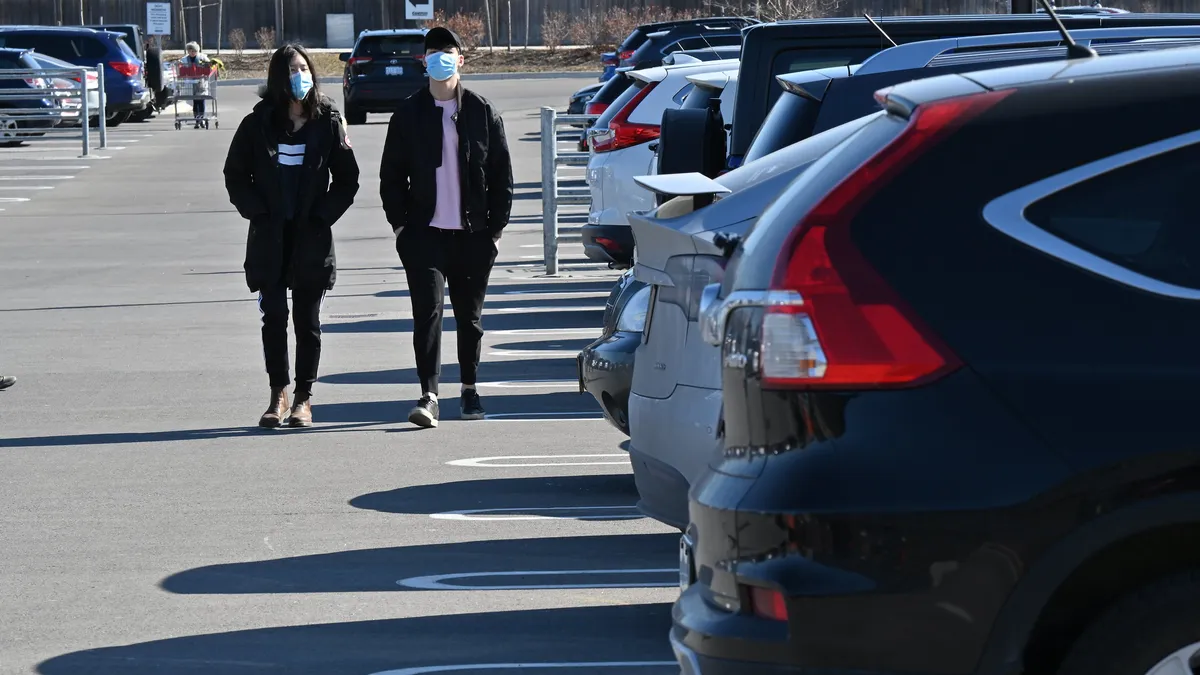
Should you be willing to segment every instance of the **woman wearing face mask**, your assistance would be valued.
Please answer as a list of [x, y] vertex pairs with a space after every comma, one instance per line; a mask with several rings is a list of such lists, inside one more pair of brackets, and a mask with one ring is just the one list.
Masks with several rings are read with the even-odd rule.
[[[224, 168], [225, 182], [231, 203], [249, 223], [244, 265], [246, 282], [251, 292], [258, 292], [264, 358], [271, 391], [268, 408], [258, 421], [261, 427], [312, 426], [311, 388], [317, 378], [321, 346], [320, 310], [326, 292], [334, 287], [336, 268], [332, 227], [350, 207], [359, 187], [359, 171], [342, 116], [330, 99], [320, 93], [311, 58], [300, 45], [287, 45], [277, 50], [270, 61], [267, 83], [260, 91], [261, 99], [241, 123], [232, 140]], [[296, 340], [295, 392], [290, 408], [286, 389], [290, 382], [288, 351], [288, 289], [292, 289], [292, 311]]]

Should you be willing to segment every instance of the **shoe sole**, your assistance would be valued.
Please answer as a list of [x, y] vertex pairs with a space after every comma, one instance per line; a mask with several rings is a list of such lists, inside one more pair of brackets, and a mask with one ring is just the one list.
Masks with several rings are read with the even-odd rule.
[[465, 413], [461, 414], [461, 419], [466, 420], [481, 420], [485, 418], [485, 413], [482, 412], [478, 413]]
[[409, 422], [424, 428], [433, 428], [438, 426], [438, 420], [431, 415], [426, 411], [419, 409], [411, 412], [408, 418]]
[[301, 421], [294, 419], [290, 419], [288, 422], [288, 426], [292, 428], [307, 428], [312, 426], [312, 421]]
[[264, 428], [278, 428], [282, 423], [277, 419], [260, 419], [258, 426]]

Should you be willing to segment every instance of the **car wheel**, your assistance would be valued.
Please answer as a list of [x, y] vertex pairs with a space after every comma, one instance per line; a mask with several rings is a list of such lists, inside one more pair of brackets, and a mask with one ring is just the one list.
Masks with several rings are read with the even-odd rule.
[[1190, 675], [1200, 664], [1200, 612], [1195, 611], [1200, 599], [1200, 569], [1163, 580], [1143, 588], [1120, 599], [1084, 630], [1064, 660], [1058, 675]]
[[21, 137], [19, 133], [19, 126], [17, 121], [10, 118], [4, 118], [0, 117], [0, 147], [15, 147], [22, 144]]

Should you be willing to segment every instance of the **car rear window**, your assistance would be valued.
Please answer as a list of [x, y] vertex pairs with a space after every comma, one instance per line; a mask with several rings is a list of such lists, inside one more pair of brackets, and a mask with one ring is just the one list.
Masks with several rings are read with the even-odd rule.
[[413, 36], [395, 36], [363, 37], [355, 54], [359, 56], [384, 57], [416, 57], [424, 54], [424, 41], [423, 36], [415, 35]]
[[777, 89], [779, 84], [773, 79], [775, 75], [840, 66], [858, 64], [879, 51], [879, 48], [859, 47], [834, 48], [799, 48], [782, 51], [775, 56], [772, 62], [772, 82]]
[[0, 34], [0, 47], [32, 49], [69, 62], [83, 58], [90, 59], [102, 59], [108, 55], [108, 48], [98, 39], [83, 35], [60, 35], [16, 34], [4, 32]]
[[1195, 219], [1193, 167], [1200, 163], [1200, 146], [1190, 145], [1117, 168], [1071, 186], [1031, 204], [1024, 212], [1029, 222], [1077, 247], [1133, 272], [1167, 283], [1190, 288], [1200, 288], [1200, 230]]
[[599, 129], [607, 129], [610, 121], [625, 105], [629, 103], [639, 91], [647, 85], [645, 82], [638, 80], [632, 82], [632, 85], [627, 87], [617, 98], [595, 121], [594, 128]]
[[820, 109], [820, 104], [796, 94], [784, 92], [771, 109], [747, 150], [744, 161], [748, 163], [769, 154], [807, 138], [812, 134]]
[[116, 41], [123, 54], [125, 54], [128, 58], [136, 60], [138, 59], [137, 55], [126, 41], [122, 39]]
[[680, 105], [680, 109], [703, 109], [707, 107], [710, 100], [721, 95], [722, 90], [706, 87], [694, 87], [687, 95]]
[[14, 58], [6, 55], [0, 55], [0, 69], [13, 70], [23, 70], [27, 68]]

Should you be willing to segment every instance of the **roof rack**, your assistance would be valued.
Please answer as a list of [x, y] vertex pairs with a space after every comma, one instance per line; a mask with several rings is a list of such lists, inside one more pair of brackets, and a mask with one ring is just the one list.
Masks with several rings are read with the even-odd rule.
[[[982, 58], [985, 53], [992, 55], [1005, 50], [1022, 50], [1067, 47], [1060, 32], [1052, 30], [1033, 32], [948, 38], [906, 43], [880, 51], [863, 62], [856, 74], [863, 75], [875, 73], [926, 67], [937, 61], [962, 61], [964, 56]], [[1105, 46], [1106, 40], [1124, 44], [1137, 39], [1154, 38], [1200, 38], [1200, 26], [1145, 26], [1135, 27], [1080, 29], [1071, 31], [1072, 37], [1081, 45], [1096, 47]]]

